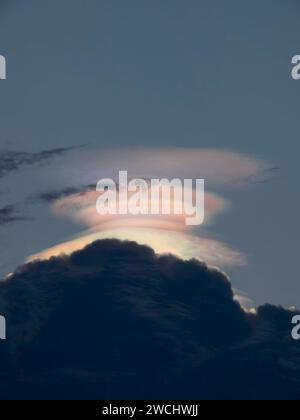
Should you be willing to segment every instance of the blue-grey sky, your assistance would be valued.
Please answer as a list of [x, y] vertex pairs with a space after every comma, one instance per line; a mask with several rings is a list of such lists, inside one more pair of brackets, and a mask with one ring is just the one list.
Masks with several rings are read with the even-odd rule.
[[[0, 149], [31, 152], [84, 145], [93, 148], [177, 147], [226, 149], [268, 162], [273, 167], [279, 168], [267, 182], [254, 184], [241, 191], [227, 192], [226, 196], [232, 203], [232, 208], [216, 220], [211, 232], [248, 256], [248, 267], [228, 269], [234, 287], [245, 291], [256, 304], [267, 302], [300, 306], [300, 284], [298, 279], [299, 229], [299, 144], [298, 139], [300, 83], [291, 79], [291, 58], [300, 52], [300, 3], [296, 0], [186, 0], [54, 0], [50, 1], [32, 0], [0, 0], [0, 54], [6, 55], [8, 80], [0, 82]], [[10, 267], [27, 256], [76, 233], [69, 221], [53, 220], [49, 217], [44, 219], [17, 221], [0, 226], [1, 240], [7, 245], [1, 255], [2, 262]], [[23, 169], [26, 182], [14, 197], [10, 187], [21, 181], [14, 173], [0, 180], [1, 207], [25, 200], [28, 182], [42, 187], [38, 168]], [[33, 211], [36, 217], [39, 208], [37, 204]]]

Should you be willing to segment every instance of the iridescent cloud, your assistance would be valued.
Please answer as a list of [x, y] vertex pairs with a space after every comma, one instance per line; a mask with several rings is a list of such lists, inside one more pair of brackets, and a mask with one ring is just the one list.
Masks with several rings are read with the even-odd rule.
[[184, 232], [168, 231], [162, 229], [142, 228], [136, 226], [133, 228], [119, 228], [111, 229], [95, 232], [88, 232], [82, 233], [79, 237], [55, 246], [30, 257], [27, 261], [33, 261], [39, 259], [46, 259], [63, 254], [68, 255], [77, 250], [83, 248], [87, 245], [97, 240], [114, 238], [122, 240], [131, 240], [150, 246], [158, 253], [171, 253], [186, 259], [196, 258], [207, 263], [209, 265], [221, 267], [236, 266], [240, 266], [246, 264], [245, 257], [237, 251], [235, 251], [223, 243], [213, 239], [188, 234]]
[[164, 148], [144, 149], [133, 149], [99, 150], [74, 152], [68, 156], [62, 168], [56, 168], [56, 175], [63, 187], [95, 184], [95, 191], [89, 190], [67, 196], [56, 201], [52, 209], [55, 217], [68, 217], [83, 227], [84, 231], [74, 238], [33, 256], [29, 259], [46, 258], [64, 253], [68, 254], [98, 239], [113, 238], [133, 240], [151, 246], [157, 253], [173, 253], [183, 258], [196, 258], [220, 267], [242, 265], [246, 263], [246, 258], [239, 252], [232, 249], [220, 240], [211, 238], [200, 229], [188, 227], [184, 224], [185, 215], [141, 216], [99, 215], [96, 210], [96, 201], [99, 195], [96, 189], [96, 183], [102, 178], [111, 178], [116, 180], [120, 170], [127, 170], [130, 177], [149, 180], [154, 178], [205, 179], [206, 188], [205, 197], [205, 227], [211, 225], [217, 216], [230, 208], [230, 203], [219, 195], [229, 189], [242, 188], [251, 183], [266, 179], [269, 175], [270, 169], [265, 162], [237, 153], [224, 150], [175, 148]]
[[82, 150], [69, 153], [60, 168], [55, 168], [54, 177], [58, 175], [62, 183], [73, 185], [75, 181], [80, 185], [86, 185], [97, 182], [100, 178], [116, 178], [120, 170], [127, 170], [131, 178], [166, 178], [205, 179], [209, 189], [230, 189], [243, 187], [248, 184], [269, 178], [272, 168], [262, 160], [256, 159], [243, 154], [225, 150], [193, 148], [163, 148], [138, 148], [134, 149]]

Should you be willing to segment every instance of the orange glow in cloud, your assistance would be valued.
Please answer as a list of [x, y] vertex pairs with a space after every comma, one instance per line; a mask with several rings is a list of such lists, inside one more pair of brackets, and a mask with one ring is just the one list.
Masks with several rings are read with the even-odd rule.
[[[46, 259], [63, 254], [68, 255], [77, 250], [82, 248], [96, 240], [112, 238], [123, 240], [130, 240], [150, 246], [158, 253], [171, 253], [185, 259], [196, 258], [212, 265], [222, 266], [239, 265], [245, 264], [245, 258], [238, 252], [231, 249], [221, 242], [194, 234], [192, 229], [185, 224], [185, 215], [158, 215], [154, 216], [110, 215], [98, 215], [95, 204], [100, 193], [96, 191], [88, 191], [84, 193], [74, 194], [59, 200], [53, 205], [53, 211], [56, 216], [65, 216], [85, 226], [88, 230], [76, 238], [53, 247], [29, 258], [29, 261], [40, 259]], [[216, 215], [228, 208], [227, 202], [216, 195], [208, 192], [205, 195], [206, 223], [213, 219]], [[169, 199], [173, 201], [173, 195]]]
[[[96, 210], [96, 201], [99, 196], [99, 192], [95, 191], [88, 191], [85, 193], [74, 194], [59, 200], [55, 204], [52, 211], [58, 216], [65, 216], [70, 217], [77, 222], [89, 228], [94, 228], [95, 230], [102, 229], [113, 226], [124, 227], [129, 226], [160, 228], [170, 230], [181, 231], [186, 229], [185, 222], [187, 214], [185, 213], [178, 215], [174, 214], [164, 215], [147, 215], [147, 217], [142, 215], [138, 216], [126, 215], [99, 215]], [[208, 224], [218, 214], [226, 210], [229, 206], [228, 202], [222, 198], [214, 194], [205, 192], [205, 224]], [[170, 207], [174, 209], [174, 196], [170, 196]], [[151, 206], [151, 199], [149, 201]]]

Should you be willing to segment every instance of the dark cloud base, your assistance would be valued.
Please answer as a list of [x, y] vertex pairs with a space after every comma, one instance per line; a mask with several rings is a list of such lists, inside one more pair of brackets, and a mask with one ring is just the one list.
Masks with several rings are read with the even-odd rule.
[[268, 305], [259, 308], [256, 314], [247, 314], [234, 300], [231, 285], [225, 275], [196, 261], [183, 261], [172, 256], [157, 256], [152, 249], [132, 242], [121, 242], [113, 239], [96, 242], [70, 256], [28, 264], [18, 269], [11, 278], [0, 285], [0, 313], [7, 317], [8, 340], [0, 343], [0, 399], [241, 399], [298, 399], [300, 395], [300, 344], [291, 339], [291, 320], [294, 313], [279, 307]]

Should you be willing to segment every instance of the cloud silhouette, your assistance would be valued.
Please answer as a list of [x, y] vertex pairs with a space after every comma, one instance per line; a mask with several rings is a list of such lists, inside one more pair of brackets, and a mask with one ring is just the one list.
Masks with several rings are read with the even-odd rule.
[[74, 187], [70, 187], [54, 190], [50, 190], [46, 192], [37, 195], [32, 198], [42, 202], [48, 203], [52, 203], [63, 198], [75, 195], [82, 196], [93, 190], [95, 191], [96, 187], [96, 185], [92, 184], [94, 185], [86, 185], [88, 186], [78, 188]]
[[171, 255], [157, 255], [151, 248], [127, 241], [112, 240], [98, 241], [71, 255], [33, 262], [20, 267], [7, 279], [0, 283], [0, 313], [6, 316], [8, 340], [0, 343], [0, 397], [11, 399], [61, 399], [146, 399], [263, 398], [282, 399], [300, 397], [300, 346], [291, 339], [291, 320], [294, 312], [269, 305], [263, 306], [254, 313], [245, 312], [236, 301], [228, 278], [221, 272], [195, 260], [185, 261]]
[[3, 225], [18, 221], [25, 221], [29, 220], [28, 218], [18, 215], [18, 213], [15, 205], [9, 205], [2, 208], [0, 208], [0, 226]]
[[73, 150], [73, 148], [56, 148], [58, 149], [47, 150], [36, 153], [20, 152], [13, 151], [7, 150], [0, 150], [0, 178], [6, 176], [10, 173], [19, 170], [22, 166], [26, 166], [41, 163], [47, 161], [68, 151]]

